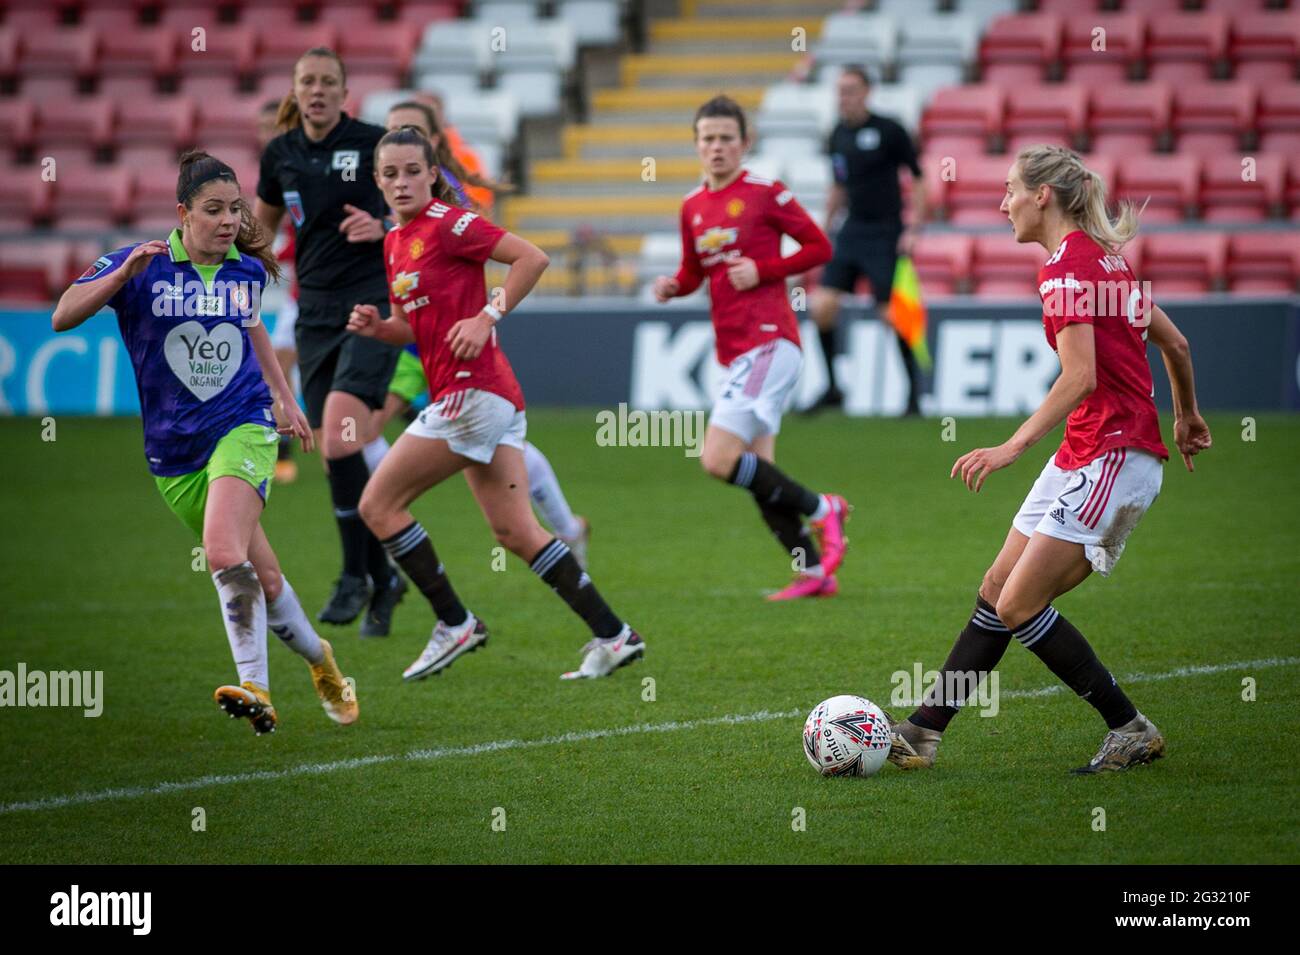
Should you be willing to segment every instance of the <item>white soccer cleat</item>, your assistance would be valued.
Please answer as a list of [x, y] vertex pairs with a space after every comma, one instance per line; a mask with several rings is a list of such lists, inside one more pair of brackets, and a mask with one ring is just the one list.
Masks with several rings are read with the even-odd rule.
[[594, 639], [588, 642], [582, 649], [584, 656], [582, 664], [578, 670], [563, 673], [560, 678], [567, 680], [604, 677], [611, 674], [617, 669], [644, 656], [645, 643], [637, 632], [625, 625], [623, 631], [616, 637], [604, 640]]
[[426, 647], [417, 660], [407, 667], [402, 678], [407, 681], [419, 680], [440, 672], [448, 667], [462, 654], [473, 651], [487, 642], [488, 632], [483, 623], [470, 613], [463, 624], [453, 628], [439, 620]]

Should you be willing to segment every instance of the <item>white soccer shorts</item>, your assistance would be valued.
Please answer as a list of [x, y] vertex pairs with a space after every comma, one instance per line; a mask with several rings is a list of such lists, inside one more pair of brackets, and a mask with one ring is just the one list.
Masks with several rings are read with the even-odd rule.
[[491, 392], [475, 389], [469, 389], [446, 395], [425, 408], [405, 431], [416, 437], [445, 440], [452, 451], [480, 463], [490, 463], [499, 444], [523, 450], [526, 432], [526, 415], [508, 400]]
[[1096, 571], [1107, 577], [1123, 552], [1127, 538], [1159, 494], [1163, 473], [1163, 462], [1153, 455], [1134, 448], [1112, 449], [1080, 469], [1064, 470], [1055, 465], [1053, 453], [1015, 517], [1013, 527], [1028, 538], [1035, 532], [1084, 545], [1086, 556]]
[[779, 433], [782, 415], [791, 398], [802, 365], [802, 351], [787, 339], [775, 339], [754, 348], [736, 357], [729, 365], [710, 414], [709, 425], [716, 426], [736, 435], [750, 445], [760, 435]]

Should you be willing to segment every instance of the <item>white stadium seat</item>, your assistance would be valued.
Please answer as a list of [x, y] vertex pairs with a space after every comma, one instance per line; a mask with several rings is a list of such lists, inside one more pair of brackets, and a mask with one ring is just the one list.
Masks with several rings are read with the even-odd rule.
[[579, 45], [603, 45], [617, 43], [621, 36], [620, 19], [620, 6], [618, 0], [558, 0], [555, 17], [570, 26]]
[[511, 71], [498, 76], [497, 89], [513, 94], [518, 102], [520, 114], [525, 117], [545, 116], [558, 114], [561, 110], [561, 91], [560, 74], [555, 71]]
[[413, 66], [414, 72], [440, 71], [481, 72], [489, 68], [489, 32], [482, 24], [471, 21], [436, 21], [425, 29]]
[[507, 33], [504, 50], [489, 50], [490, 67], [501, 72], [554, 70], [566, 72], [573, 68], [576, 56], [576, 43], [572, 28], [566, 23], [558, 21], [539, 21], [529, 25], [526, 32], [515, 31]]
[[758, 131], [765, 136], [811, 137], [818, 138], [825, 136], [833, 126], [836, 107], [833, 90], [824, 85], [804, 85], [789, 83], [779, 83], [768, 87], [764, 94], [757, 116]]
[[904, 65], [922, 63], [968, 64], [974, 60], [980, 33], [978, 24], [974, 19], [957, 15], [944, 15], [924, 16], [914, 15], [900, 21], [899, 62]]
[[419, 90], [437, 93], [446, 102], [462, 96], [475, 95], [481, 91], [477, 74], [440, 72], [420, 72], [415, 75], [414, 87]]
[[474, 7], [473, 20], [489, 26], [503, 26], [507, 28], [519, 23], [530, 24], [537, 19], [537, 4], [523, 0], [476, 0]]
[[467, 141], [506, 144], [513, 141], [517, 133], [519, 118], [519, 108], [515, 97], [510, 93], [502, 91], [481, 91], [475, 95], [464, 97], [446, 102], [447, 120], [456, 127]]
[[878, 71], [895, 62], [898, 52], [899, 24], [892, 16], [849, 13], [836, 13], [825, 18], [820, 39], [814, 49], [815, 60], [821, 65], [865, 64]]
[[871, 87], [868, 101], [870, 110], [892, 118], [901, 123], [913, 136], [917, 135], [922, 109], [922, 99], [921, 92], [911, 85], [897, 84], [876, 84]]

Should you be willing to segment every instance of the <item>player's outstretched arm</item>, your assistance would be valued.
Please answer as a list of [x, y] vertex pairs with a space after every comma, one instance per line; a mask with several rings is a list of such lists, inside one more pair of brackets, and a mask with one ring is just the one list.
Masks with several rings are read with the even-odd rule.
[[73, 283], [61, 297], [52, 315], [51, 323], [54, 331], [59, 332], [74, 329], [102, 309], [127, 282], [143, 271], [152, 257], [167, 252], [167, 244], [159, 239], [136, 246], [120, 266], [93, 280]]
[[1153, 305], [1151, 322], [1148, 331], [1148, 339], [1159, 348], [1170, 380], [1175, 417], [1174, 436], [1176, 445], [1188, 470], [1193, 471], [1192, 456], [1210, 447], [1212, 442], [1208, 426], [1199, 413], [1196, 399], [1192, 361], [1188, 342], [1163, 310]]
[[995, 448], [976, 449], [960, 457], [951, 468], [950, 477], [959, 476], [970, 490], [979, 491], [988, 475], [1013, 463], [1026, 450], [1061, 423], [1096, 387], [1095, 339], [1092, 325], [1084, 323], [1070, 323], [1057, 332], [1057, 345], [1062, 371], [1041, 405], [1021, 426], [1007, 442]]

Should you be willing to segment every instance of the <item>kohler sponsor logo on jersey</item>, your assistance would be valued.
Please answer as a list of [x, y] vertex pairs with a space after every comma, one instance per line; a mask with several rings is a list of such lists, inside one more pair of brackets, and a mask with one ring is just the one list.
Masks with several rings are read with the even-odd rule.
[[[1061, 369], [1056, 355], [1045, 339], [1041, 320], [979, 320], [945, 320], [936, 325], [931, 343], [935, 360], [930, 393], [921, 395], [922, 410], [928, 415], [976, 416], [1029, 414], [1038, 408]], [[714, 359], [714, 333], [709, 321], [688, 321], [675, 327], [668, 321], [649, 320], [638, 323], [634, 336], [629, 404], [632, 408], [699, 410], [710, 408], [727, 373]], [[906, 409], [907, 379], [893, 330], [874, 318], [846, 322], [835, 361], [837, 382], [845, 395], [845, 412], [851, 415], [898, 415]], [[794, 408], [810, 407], [829, 385], [816, 328], [809, 320], [800, 325], [804, 362], [790, 402]]]
[[83, 891], [74, 883], [68, 892], [56, 892], [51, 897], [50, 924], [54, 926], [128, 926], [134, 935], [148, 935], [151, 930], [151, 892], [145, 891]]
[[57, 671], [29, 670], [26, 663], [19, 661], [16, 671], [0, 670], [0, 707], [71, 707], [82, 708], [84, 718], [98, 718], [103, 710], [103, 671]]
[[616, 410], [602, 410], [596, 414], [597, 431], [596, 442], [599, 447], [681, 447], [686, 457], [698, 457], [701, 453], [706, 419], [702, 411], [629, 410], [627, 402], [621, 402]]
[[[1039, 294], [1043, 301], [1044, 313], [1049, 317], [1072, 314], [1087, 314], [1096, 317], [1122, 317], [1135, 327], [1146, 329], [1150, 323], [1153, 298], [1151, 282], [1122, 279], [1097, 281], [1077, 278], [1071, 273], [1063, 277], [1053, 278], [1039, 284]], [[1103, 259], [1103, 267], [1108, 272], [1117, 271], [1106, 267]], [[1112, 260], [1119, 256], [1107, 256]]]

